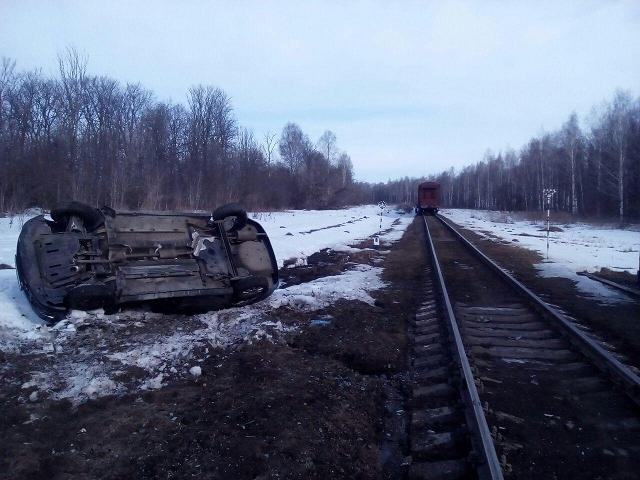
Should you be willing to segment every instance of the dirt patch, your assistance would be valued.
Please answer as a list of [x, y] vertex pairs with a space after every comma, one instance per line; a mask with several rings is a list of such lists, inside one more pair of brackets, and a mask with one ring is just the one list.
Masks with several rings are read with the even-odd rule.
[[[190, 382], [174, 385], [142, 395], [87, 402], [74, 412], [63, 404], [51, 405], [44, 420], [9, 429], [10, 436], [3, 439], [3, 451], [8, 454], [4, 471], [11, 472], [12, 478], [62, 478], [68, 476], [94, 478], [254, 478], [264, 475], [276, 478], [308, 478], [349, 477], [374, 478], [380, 473], [376, 462], [379, 389], [376, 381], [359, 375], [330, 359], [305, 355], [289, 347], [262, 342], [256, 345], [245, 346], [226, 356], [221, 352], [208, 358], [202, 365], [203, 376]], [[26, 421], [18, 415], [14, 420]]]
[[620, 284], [627, 287], [636, 289], [640, 289], [640, 282], [637, 275], [634, 275], [628, 272], [624, 272], [614, 271], [607, 268], [603, 268], [596, 274], [599, 276], [606, 279]]
[[[358, 303], [341, 301], [315, 314], [313, 319], [319, 320], [314, 328], [306, 329], [292, 341], [295, 345], [313, 354], [321, 353], [341, 360], [355, 370], [368, 374], [395, 373], [405, 369], [406, 320], [415, 310], [418, 298], [424, 293], [421, 283], [424, 274], [425, 250], [422, 240], [421, 224], [414, 222], [408, 229], [404, 236], [385, 258], [382, 279], [389, 283], [389, 287], [373, 293], [374, 306]], [[348, 256], [349, 261], [360, 263], [376, 262], [375, 250], [365, 250]], [[331, 252], [332, 257], [344, 258], [345, 254]]]
[[279, 270], [279, 275], [281, 283], [283, 287], [305, 283], [326, 276], [337, 275], [349, 269], [356, 264], [374, 264], [382, 262], [382, 257], [378, 251], [371, 248], [357, 251], [347, 252], [337, 251], [327, 248], [308, 256], [305, 265], [293, 267], [284, 267]]
[[[560, 227], [552, 225], [551, 225], [548, 230], [550, 232], [562, 232], [565, 230]], [[546, 227], [541, 227], [543, 228], [539, 228], [538, 231], [544, 232], [548, 231]]]
[[[389, 432], [387, 419], [399, 409], [393, 407], [402, 401], [402, 377], [405, 370], [405, 320], [414, 313], [423, 268], [419, 224], [414, 223], [385, 257], [376, 252], [332, 256], [331, 252], [321, 252], [312, 261], [317, 268], [312, 274], [291, 268], [290, 284], [348, 269], [351, 263], [381, 264], [388, 287], [373, 294], [377, 304], [342, 301], [320, 311], [303, 313], [290, 308], [281, 308], [272, 313], [281, 323], [299, 328], [276, 343], [265, 341], [214, 350], [199, 346], [193, 356], [201, 359], [201, 377], [168, 377], [167, 385], [157, 390], [87, 401], [75, 409], [69, 402], [38, 398], [28, 401], [29, 391], [20, 391], [20, 377], [28, 377], [29, 364], [22, 364], [20, 372], [0, 363], [3, 380], [0, 395], [4, 415], [0, 416], [0, 471], [9, 479], [223, 478], [244, 479], [288, 478], [311, 479], [339, 478], [384, 479], [403, 456], [403, 427]], [[138, 327], [165, 330], [182, 318], [165, 316]], [[101, 348], [108, 348], [109, 337], [132, 326], [101, 332]], [[392, 438], [395, 444], [380, 452], [385, 438]], [[84, 348], [90, 345], [91, 338], [86, 336]]]

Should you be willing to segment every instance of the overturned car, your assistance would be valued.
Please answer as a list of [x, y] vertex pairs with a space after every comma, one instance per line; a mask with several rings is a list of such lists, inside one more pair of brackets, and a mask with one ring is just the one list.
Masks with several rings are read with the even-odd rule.
[[109, 311], [132, 302], [148, 302], [152, 308], [164, 311], [197, 312], [256, 302], [269, 296], [278, 285], [278, 269], [274, 253], [267, 235], [259, 223], [247, 218], [246, 212], [236, 204], [225, 205], [212, 213], [142, 212], [117, 211], [107, 207], [97, 209], [78, 202], [70, 202], [52, 210], [48, 220], [43, 214], [25, 222], [18, 240], [15, 264], [20, 284], [37, 314], [47, 321], [57, 321], [71, 309], [89, 310], [103, 308]]

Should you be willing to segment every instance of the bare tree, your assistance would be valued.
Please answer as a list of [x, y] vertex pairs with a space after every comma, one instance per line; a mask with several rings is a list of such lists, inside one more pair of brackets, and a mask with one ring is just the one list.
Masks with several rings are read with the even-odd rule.
[[318, 149], [322, 152], [329, 163], [333, 163], [334, 158], [336, 154], [336, 145], [337, 139], [335, 134], [330, 130], [326, 130], [319, 139], [318, 144]]
[[270, 169], [272, 162], [273, 157], [277, 143], [276, 141], [277, 135], [268, 131], [264, 135], [264, 142], [261, 147], [264, 154], [266, 160], [269, 173], [270, 175]]
[[305, 154], [311, 150], [311, 144], [307, 136], [302, 131], [299, 126], [293, 123], [287, 123], [283, 129], [279, 143], [279, 148], [280, 156], [282, 160], [288, 168], [291, 174], [295, 174], [303, 164]]
[[345, 187], [353, 182], [353, 167], [351, 159], [348, 154], [342, 153], [339, 157], [337, 162], [337, 166], [340, 173], [340, 186]]
[[618, 91], [615, 96], [608, 113], [608, 120], [610, 124], [610, 129], [612, 142], [618, 165], [617, 181], [618, 187], [618, 210], [620, 223], [624, 221], [625, 211], [625, 204], [624, 200], [625, 188], [625, 165], [627, 153], [630, 129], [630, 112], [631, 100], [628, 92]]
[[565, 124], [564, 124], [560, 133], [564, 150], [569, 159], [571, 191], [571, 213], [575, 215], [578, 213], [578, 200], [576, 192], [576, 159], [581, 136], [580, 127], [579, 129], [577, 115], [573, 112]]
[[71, 176], [72, 197], [79, 198], [82, 173], [78, 153], [78, 140], [84, 94], [83, 90], [85, 86], [87, 61], [86, 56], [81, 56], [75, 48], [67, 48], [64, 53], [58, 55], [58, 62], [62, 91], [62, 110], [63, 126], [65, 133]]
[[15, 80], [15, 73], [14, 75], [16, 61], [3, 56], [0, 66], [0, 131], [1, 133], [4, 125], [4, 105], [7, 100], [7, 96], [8, 92], [12, 87]]

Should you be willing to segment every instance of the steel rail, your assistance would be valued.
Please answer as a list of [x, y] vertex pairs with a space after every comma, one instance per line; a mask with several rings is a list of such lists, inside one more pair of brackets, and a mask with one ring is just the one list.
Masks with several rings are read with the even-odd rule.
[[460, 371], [467, 424], [472, 431], [472, 441], [476, 455], [478, 475], [481, 480], [503, 480], [503, 475], [501, 466], [496, 453], [494, 444], [478, 394], [474, 378], [449, 297], [428, 224], [427, 217], [423, 216], [427, 237], [427, 241], [431, 256], [438, 286], [445, 308], [445, 314], [452, 337], [457, 361]]
[[629, 287], [607, 279], [601, 277], [595, 274], [587, 272], [577, 272], [578, 275], [585, 276], [590, 279], [597, 281], [609, 286], [625, 293], [637, 299], [640, 298], [640, 290]]
[[636, 404], [640, 406], [640, 377], [594, 340], [590, 338], [555, 309], [549, 305], [510, 274], [482, 252], [466, 238], [454, 227], [440, 215], [436, 215], [437, 219], [462, 242], [464, 246], [496, 272], [527, 300], [540, 313], [559, 327], [563, 336], [583, 354], [587, 357], [605, 374], [621, 387], [625, 392]]

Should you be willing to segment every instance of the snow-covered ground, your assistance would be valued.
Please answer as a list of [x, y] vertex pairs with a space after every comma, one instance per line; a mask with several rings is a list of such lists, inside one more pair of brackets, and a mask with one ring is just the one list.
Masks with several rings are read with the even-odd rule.
[[25, 296], [19, 289], [15, 269], [2, 269], [2, 265], [15, 267], [15, 256], [17, 240], [23, 224], [30, 218], [40, 213], [39, 211], [30, 211], [20, 215], [0, 218], [0, 349], [4, 348], [3, 343], [12, 337], [34, 339], [40, 336], [34, 327], [41, 325], [41, 321], [31, 308]]
[[460, 209], [445, 209], [440, 212], [459, 225], [473, 230], [478, 234], [487, 236], [491, 235], [537, 252], [545, 259], [536, 265], [541, 275], [548, 277], [564, 277], [573, 280], [582, 291], [603, 301], [625, 300], [627, 297], [610, 288], [576, 273], [583, 271], [597, 272], [602, 268], [608, 268], [615, 271], [625, 271], [635, 274], [638, 268], [638, 250], [640, 246], [640, 228], [632, 226], [625, 229], [580, 223], [564, 224], [551, 223], [558, 231], [551, 231], [549, 237], [549, 257], [546, 259], [546, 226], [544, 222], [519, 220], [507, 212]]
[[[184, 318], [177, 318], [175, 328], [157, 331], [152, 327], [162, 316], [148, 312], [130, 310], [107, 316], [103, 311], [86, 312], [74, 311], [54, 327], [47, 327], [34, 314], [20, 289], [13, 269], [0, 270], [0, 350], [14, 355], [47, 356], [54, 365], [34, 365], [29, 378], [22, 386], [28, 397], [34, 390], [52, 398], [68, 398], [75, 402], [108, 394], [115, 394], [136, 389], [160, 388], [168, 375], [188, 374], [197, 361], [192, 354], [195, 348], [223, 347], [240, 342], [250, 342], [257, 338], [271, 338], [291, 329], [280, 322], [274, 311], [283, 306], [299, 311], [315, 311], [341, 299], [362, 301], [373, 304], [370, 292], [385, 286], [380, 277], [381, 268], [362, 264], [358, 264], [339, 275], [330, 276], [276, 290], [268, 299], [247, 307], [230, 309]], [[381, 217], [378, 206], [362, 206], [347, 209], [323, 211], [293, 211], [251, 214], [263, 226], [269, 235], [280, 266], [287, 260], [291, 263], [304, 264], [308, 255], [325, 248], [350, 252], [359, 250], [352, 246], [378, 233], [382, 219], [381, 245], [387, 245], [399, 239], [414, 217], [388, 208]], [[0, 218], [0, 262], [14, 267], [15, 246], [22, 225], [33, 213], [17, 218]], [[112, 335], [96, 334], [95, 345], [74, 340], [82, 329], [94, 329], [98, 332], [112, 331]], [[145, 371], [144, 375], [123, 380], [123, 371], [133, 366]], [[126, 340], [119, 340], [122, 331]]]
[[[260, 213], [254, 213], [250, 216], [259, 222], [266, 230], [272, 243], [279, 265], [282, 266], [285, 260], [294, 259], [304, 259], [309, 255], [324, 248], [331, 248], [335, 250], [348, 250], [348, 246], [374, 235], [380, 227], [380, 208], [371, 204], [342, 210], [326, 210], [322, 211], [304, 210], [292, 210], [280, 212]], [[389, 209], [382, 217], [382, 230], [388, 229], [399, 216]], [[401, 228], [382, 238], [387, 242], [397, 240], [402, 234], [405, 229]], [[404, 216], [401, 223], [406, 227], [411, 220], [412, 216]]]
[[[338, 210], [311, 211], [313, 210], [252, 213], [251, 217], [257, 220], [266, 230], [270, 238], [280, 268], [286, 260], [296, 260], [298, 264], [303, 264], [307, 256], [324, 248], [331, 248], [337, 250], [349, 250], [349, 246], [369, 237], [379, 231], [382, 218], [382, 231], [391, 228], [391, 224], [400, 217], [400, 224], [381, 238], [383, 242], [397, 241], [410, 221], [411, 216], [397, 214], [391, 209], [387, 209], [380, 217], [380, 210], [375, 204]], [[0, 347], [17, 334], [21, 338], [33, 338], [38, 335], [34, 327], [43, 325], [32, 309], [18, 286], [15, 270], [11, 269], [0, 270]], [[41, 212], [31, 211], [19, 216], [0, 218], [0, 263], [15, 267], [15, 252], [18, 236], [25, 221]]]
[[[187, 319], [174, 315], [168, 317], [172, 327], [165, 331], [155, 331], [152, 326], [164, 316], [156, 313], [131, 310], [108, 316], [101, 310], [89, 312], [72, 311], [68, 317], [51, 329], [43, 330], [39, 341], [22, 344], [26, 354], [43, 353], [55, 358], [53, 368], [38, 368], [38, 364], [32, 365], [30, 380], [22, 384], [22, 389], [30, 393], [33, 388], [53, 399], [69, 399], [74, 403], [113, 394], [161, 388], [170, 377], [188, 376], [203, 361], [194, 352], [266, 339], [271, 340], [297, 328], [285, 325], [277, 318], [276, 309], [286, 306], [295, 311], [311, 312], [327, 306], [339, 299], [358, 300], [373, 304], [374, 300], [368, 293], [385, 286], [380, 277], [381, 268], [358, 264], [354, 269], [335, 276], [323, 277], [313, 281], [277, 290], [265, 301], [245, 307], [227, 309], [193, 316]], [[93, 333], [89, 342], [76, 339], [78, 329], [87, 329]], [[124, 372], [131, 366], [140, 369], [134, 378]]]

